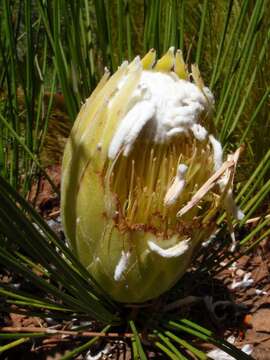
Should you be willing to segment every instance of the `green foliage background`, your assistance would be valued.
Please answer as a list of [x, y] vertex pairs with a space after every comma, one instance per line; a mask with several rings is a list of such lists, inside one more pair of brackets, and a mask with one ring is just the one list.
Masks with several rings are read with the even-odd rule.
[[[134, 335], [132, 343], [134, 358], [146, 358], [134, 323], [118, 305], [110, 301], [72, 254], [28, 204], [24, 199], [33, 183], [43, 175], [49, 180], [57, 193], [56, 188], [46, 172], [41, 156], [50, 125], [54, 126], [53, 117], [55, 93], [63, 95], [65, 108], [63, 122], [73, 122], [81, 105], [91, 93], [103, 73], [105, 65], [113, 72], [125, 58], [130, 60], [137, 54], [142, 55], [153, 46], [160, 56], [171, 46], [182, 49], [188, 63], [198, 63], [205, 82], [215, 94], [216, 104], [214, 121], [224, 147], [229, 152], [241, 145], [245, 146], [236, 180], [237, 201], [246, 215], [238, 227], [246, 229], [245, 221], [257, 215], [261, 218], [252, 229], [239, 240], [240, 254], [249, 251], [260, 241], [269, 235], [270, 152], [269, 71], [270, 8], [268, 0], [110, 0], [1, 0], [0, 5], [0, 225], [1, 264], [3, 269], [27, 278], [41, 296], [15, 290], [12, 286], [1, 284], [0, 291], [3, 301], [0, 308], [4, 313], [10, 311], [11, 304], [17, 304], [21, 311], [40, 316], [64, 319], [75, 313], [77, 317], [98, 319], [102, 324], [127, 324]], [[242, 355], [222, 340], [216, 340], [210, 332], [182, 319], [174, 318], [159, 324], [161, 328], [148, 330], [155, 336], [153, 343], [171, 359], [184, 359], [187, 349], [200, 359], [206, 357], [177, 335], [176, 340], [167, 328], [191, 334], [200, 339], [211, 341], [240, 359]], [[14, 335], [21, 340], [12, 340], [11, 334], [0, 334], [0, 338], [7, 338], [11, 341], [0, 348], [0, 352], [16, 346], [36, 335]], [[205, 271], [215, 272], [221, 269], [215, 265], [216, 253], [206, 261]], [[92, 339], [86, 346], [76, 349], [64, 358], [71, 358], [93, 344]], [[50, 134], [52, 147], [57, 148], [57, 143]], [[36, 266], [42, 273], [41, 278], [35, 275]], [[69, 126], [63, 126], [65, 134]]]

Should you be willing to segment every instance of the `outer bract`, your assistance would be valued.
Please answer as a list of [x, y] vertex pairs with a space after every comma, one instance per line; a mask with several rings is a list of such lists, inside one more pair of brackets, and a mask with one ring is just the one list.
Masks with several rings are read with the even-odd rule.
[[124, 62], [112, 77], [106, 72], [95, 90], [83, 106], [74, 125], [64, 153], [62, 173], [62, 198], [61, 209], [65, 232], [72, 248], [80, 260], [105, 291], [114, 299], [121, 302], [142, 302], [156, 297], [173, 286], [186, 271], [196, 250], [202, 242], [208, 239], [215, 229], [215, 220], [225, 199], [228, 203], [229, 181], [224, 178], [208, 189], [199, 201], [195, 201], [185, 213], [180, 211], [222, 165], [222, 147], [214, 135], [210, 120], [214, 101], [212, 93], [203, 84], [197, 68], [193, 67], [191, 76], [187, 73], [181, 52], [172, 48], [155, 64], [155, 53], [152, 49], [141, 61], [138, 57], [131, 63]]

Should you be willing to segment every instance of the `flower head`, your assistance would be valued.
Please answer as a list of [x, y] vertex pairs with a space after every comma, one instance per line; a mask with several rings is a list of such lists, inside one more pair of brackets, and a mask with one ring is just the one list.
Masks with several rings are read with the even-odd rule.
[[192, 67], [192, 74], [188, 74], [181, 52], [171, 48], [157, 63], [153, 49], [141, 60], [138, 56], [131, 64], [124, 62], [111, 78], [107, 69], [98, 86], [83, 106], [74, 125], [64, 154], [62, 188], [62, 213], [65, 231], [70, 243], [80, 260], [99, 283], [114, 299], [124, 302], [140, 302], [156, 297], [174, 285], [187, 269], [196, 250], [202, 242], [208, 239], [215, 229], [215, 221], [223, 203], [227, 201], [231, 186], [231, 170], [236, 162], [223, 163], [222, 146], [215, 137], [211, 119], [214, 102], [213, 94], [203, 83], [196, 66]]

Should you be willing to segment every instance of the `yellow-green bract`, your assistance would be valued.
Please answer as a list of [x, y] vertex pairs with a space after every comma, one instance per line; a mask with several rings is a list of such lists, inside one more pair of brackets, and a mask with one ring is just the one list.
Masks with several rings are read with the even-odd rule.
[[[82, 107], [71, 133], [65, 150], [62, 169], [61, 212], [66, 235], [73, 250], [83, 264], [106, 292], [114, 299], [121, 302], [142, 302], [156, 297], [173, 286], [186, 271], [196, 250], [202, 242], [208, 239], [216, 228], [215, 221], [221, 207], [231, 193], [231, 176], [225, 175], [231, 165], [223, 167], [221, 145], [212, 133], [211, 116], [214, 102], [212, 92], [204, 86], [197, 67], [192, 67], [192, 73], [188, 74], [181, 52], [171, 48], [157, 63], [153, 49], [141, 60], [137, 57], [131, 64], [124, 62], [111, 78], [107, 71], [90, 97]], [[189, 203], [188, 211], [180, 211]], [[204, 191], [198, 191], [206, 183]], [[215, 178], [214, 174], [220, 171]]]

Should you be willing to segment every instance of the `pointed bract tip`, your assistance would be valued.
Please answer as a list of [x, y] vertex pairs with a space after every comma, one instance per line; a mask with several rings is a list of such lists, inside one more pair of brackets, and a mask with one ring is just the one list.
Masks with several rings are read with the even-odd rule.
[[156, 51], [153, 47], [152, 49], [150, 49], [148, 53], [142, 58], [141, 62], [143, 69], [148, 70], [152, 69], [153, 66], [156, 60]]
[[129, 64], [127, 60], [126, 60], [124, 61], [123, 61], [121, 65], [120, 64], [119, 69], [126, 68], [128, 65]]
[[139, 65], [141, 61], [140, 56], [139, 55], [135, 57], [134, 60], [134, 64]]
[[173, 46], [168, 49], [168, 50], [158, 61], [154, 68], [156, 71], [167, 72], [171, 71], [174, 65], [175, 60], [174, 49], [175, 49]]
[[200, 72], [199, 68], [197, 64], [193, 64], [191, 65], [192, 75], [193, 79], [195, 83], [201, 91], [204, 87], [204, 83], [200, 74]]
[[136, 56], [133, 60], [129, 65], [129, 70], [136, 71], [142, 69], [142, 66], [140, 56]]
[[178, 49], [177, 49], [176, 53], [175, 58], [174, 70], [176, 74], [177, 74], [179, 78], [184, 80], [188, 80], [188, 73], [186, 70], [186, 65], [184, 61], [183, 56], [182, 50]]

